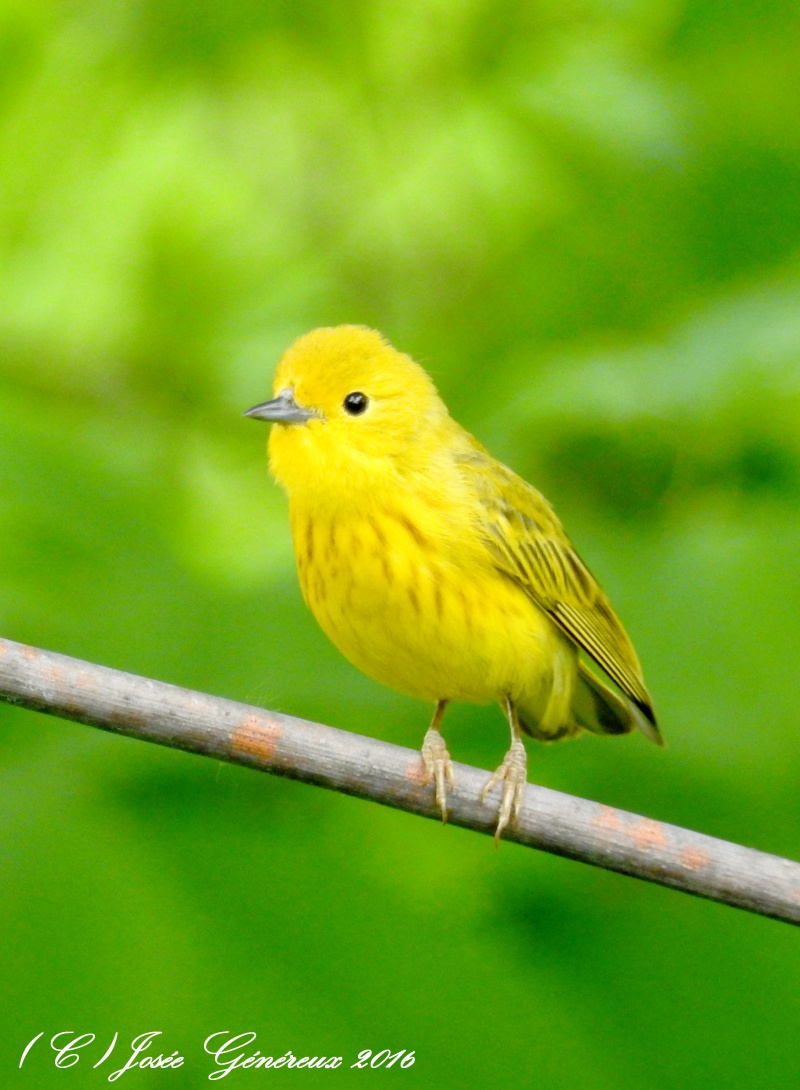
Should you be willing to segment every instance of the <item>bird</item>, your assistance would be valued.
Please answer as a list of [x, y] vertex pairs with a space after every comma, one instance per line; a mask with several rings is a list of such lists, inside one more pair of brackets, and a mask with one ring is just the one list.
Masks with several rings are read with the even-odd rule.
[[440, 727], [449, 702], [500, 703], [510, 726], [511, 746], [482, 792], [482, 802], [501, 784], [494, 841], [520, 816], [527, 782], [527, 757], [522, 734], [547, 742], [588, 732], [615, 735], [638, 729], [655, 744], [663, 743], [637, 654], [603, 591], [571, 544], [550, 504], [535, 488], [495, 458], [452, 417], [425, 369], [375, 331], [359, 324], [318, 328], [295, 339], [278, 361], [271, 398], [243, 414], [272, 424], [268, 445], [270, 474], [288, 495], [291, 531], [300, 586], [307, 605], [329, 640], [362, 672], [391, 688], [434, 704], [435, 711], [422, 743], [423, 783], [431, 788], [443, 821], [448, 820], [447, 796], [455, 784], [453, 764]]

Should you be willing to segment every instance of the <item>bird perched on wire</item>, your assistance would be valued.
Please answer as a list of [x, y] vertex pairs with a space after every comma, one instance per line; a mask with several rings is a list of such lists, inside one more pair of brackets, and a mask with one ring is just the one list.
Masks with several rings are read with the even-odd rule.
[[[512, 745], [482, 794], [502, 783], [496, 838], [521, 809], [527, 777], [522, 731], [545, 742], [587, 731], [620, 735], [637, 727], [658, 745], [661, 739], [636, 652], [602, 591], [573, 548], [549, 504], [538, 491], [497, 460], [452, 419], [425, 370], [366, 327], [347, 325], [314, 330], [295, 341], [281, 358], [274, 381], [274, 398], [249, 410], [245, 415], [274, 423], [269, 442], [271, 473], [288, 494], [293, 541], [300, 583], [307, 604], [325, 633], [353, 664], [385, 685], [436, 704], [436, 710], [421, 747], [428, 782], [432, 782], [443, 819], [447, 817], [447, 791], [454, 785], [451, 759], [439, 728], [447, 702], [500, 703], [509, 718]], [[578, 655], [582, 650], [620, 689], [614, 693]]]

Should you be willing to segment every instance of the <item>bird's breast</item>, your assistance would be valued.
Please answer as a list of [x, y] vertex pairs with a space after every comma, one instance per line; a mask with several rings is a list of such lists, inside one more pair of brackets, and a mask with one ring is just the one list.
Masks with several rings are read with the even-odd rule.
[[439, 527], [410, 510], [370, 508], [367, 513], [336, 517], [292, 505], [291, 522], [299, 579], [305, 600], [323, 630], [344, 655], [361, 670], [390, 687], [427, 700], [447, 699], [482, 702], [501, 698], [504, 693], [530, 687], [537, 659], [546, 660], [546, 643], [553, 638], [551, 623], [517, 586], [496, 571], [468, 532], [457, 534], [445, 519]]

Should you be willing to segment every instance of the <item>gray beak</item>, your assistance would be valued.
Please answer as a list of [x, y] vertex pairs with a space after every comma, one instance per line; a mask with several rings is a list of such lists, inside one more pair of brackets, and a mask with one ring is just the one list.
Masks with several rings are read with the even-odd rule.
[[244, 416], [266, 421], [287, 424], [302, 424], [318, 415], [314, 411], [301, 407], [294, 399], [292, 390], [284, 390], [278, 397], [254, 407], [245, 412]]

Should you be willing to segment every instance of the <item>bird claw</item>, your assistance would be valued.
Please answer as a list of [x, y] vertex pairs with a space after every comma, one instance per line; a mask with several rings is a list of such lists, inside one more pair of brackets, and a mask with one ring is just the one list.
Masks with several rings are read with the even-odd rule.
[[436, 728], [431, 727], [424, 737], [422, 749], [422, 756], [426, 771], [425, 784], [434, 783], [436, 801], [441, 810], [443, 823], [447, 822], [447, 807], [446, 802], [447, 790], [453, 790], [455, 783], [452, 762], [443, 737]]
[[496, 785], [502, 782], [503, 787], [494, 840], [498, 843], [502, 833], [512, 819], [516, 820], [523, 804], [527, 779], [527, 755], [522, 741], [517, 738], [513, 742], [502, 763], [489, 779], [481, 794], [481, 801], [485, 802], [487, 796]]

